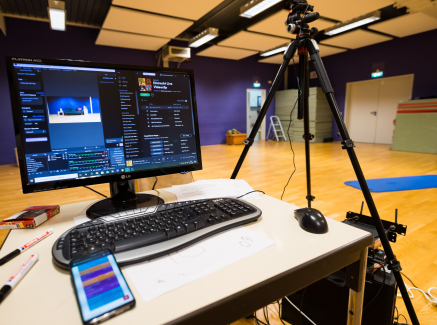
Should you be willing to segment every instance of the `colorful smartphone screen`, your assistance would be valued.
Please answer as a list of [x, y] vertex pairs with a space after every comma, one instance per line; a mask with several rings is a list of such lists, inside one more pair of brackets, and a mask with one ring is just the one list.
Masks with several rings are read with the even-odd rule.
[[108, 251], [104, 251], [99, 253], [94, 254], [88, 258], [72, 261], [71, 270], [83, 319], [85, 322], [133, 301], [134, 298], [112, 254]]

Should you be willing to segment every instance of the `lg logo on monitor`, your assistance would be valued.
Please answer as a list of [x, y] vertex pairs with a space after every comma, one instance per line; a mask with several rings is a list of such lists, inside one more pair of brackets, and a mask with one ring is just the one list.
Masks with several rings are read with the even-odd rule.
[[121, 179], [127, 179], [131, 178], [131, 175], [121, 175]]

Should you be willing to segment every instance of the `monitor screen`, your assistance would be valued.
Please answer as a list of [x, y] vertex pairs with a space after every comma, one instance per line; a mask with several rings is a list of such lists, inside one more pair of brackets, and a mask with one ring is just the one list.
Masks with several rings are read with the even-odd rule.
[[192, 70], [188, 70], [95, 63], [81, 61], [8, 58], [8, 69], [17, 145], [24, 193], [115, 181], [127, 178], [131, 179], [191, 171], [201, 169], [200, 141], [198, 136], [197, 109], [195, 103], [194, 80]]

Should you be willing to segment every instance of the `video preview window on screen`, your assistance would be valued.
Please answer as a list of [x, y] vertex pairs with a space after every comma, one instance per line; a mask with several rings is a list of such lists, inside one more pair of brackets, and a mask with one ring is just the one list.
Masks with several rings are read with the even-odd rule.
[[13, 64], [19, 100], [28, 178], [28, 184], [61, 180], [92, 177], [110, 174], [198, 163], [195, 135], [190, 79], [188, 74], [105, 69], [95, 68], [34, 65], [30, 64]]

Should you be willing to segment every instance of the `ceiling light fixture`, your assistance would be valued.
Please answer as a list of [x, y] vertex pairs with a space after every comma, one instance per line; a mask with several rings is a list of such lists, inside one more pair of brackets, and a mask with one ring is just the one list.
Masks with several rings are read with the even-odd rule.
[[329, 28], [325, 29], [325, 34], [330, 36], [333, 35], [343, 32], [347, 30], [353, 29], [359, 26], [361, 26], [375, 21], [380, 19], [381, 13], [379, 10], [374, 12], [364, 15], [358, 17], [344, 22], [341, 22]]
[[247, 3], [240, 8], [240, 16], [247, 18], [251, 18], [263, 11], [278, 3], [282, 1], [283, 0], [251, 0], [251, 1]]
[[66, 30], [66, 17], [65, 2], [63, 1], [49, 0], [48, 15], [49, 13], [50, 25], [51, 29], [55, 30], [64, 31]]
[[260, 53], [260, 56], [266, 57], [271, 55], [279, 53], [284, 52], [286, 51], [289, 45], [288, 43], [281, 45], [268, 50]]
[[194, 37], [189, 41], [189, 45], [190, 47], [194, 47], [196, 48], [200, 46], [217, 37], [218, 35], [218, 30], [219, 29], [210, 27]]

